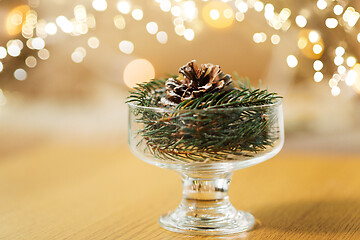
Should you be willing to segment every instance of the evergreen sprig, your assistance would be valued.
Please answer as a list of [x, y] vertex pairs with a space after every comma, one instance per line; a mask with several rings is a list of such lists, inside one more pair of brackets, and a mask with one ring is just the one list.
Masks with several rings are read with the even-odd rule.
[[[153, 155], [157, 158], [169, 161], [200, 162], [219, 161], [237, 159], [239, 155], [244, 156], [250, 156], [271, 146], [278, 139], [277, 118], [276, 112], [268, 105], [276, 102], [281, 97], [274, 93], [252, 87], [248, 81], [238, 78], [234, 82], [231, 90], [205, 94], [201, 97], [184, 101], [168, 111], [159, 111], [149, 108], [136, 108], [133, 113], [136, 117], [136, 121], [144, 126], [138, 133], [141, 137], [138, 147], [143, 146], [145, 151]], [[150, 107], [161, 107], [161, 98], [165, 97], [165, 79], [155, 79], [147, 83], [138, 85], [129, 97], [127, 102], [132, 102], [139, 106]]]

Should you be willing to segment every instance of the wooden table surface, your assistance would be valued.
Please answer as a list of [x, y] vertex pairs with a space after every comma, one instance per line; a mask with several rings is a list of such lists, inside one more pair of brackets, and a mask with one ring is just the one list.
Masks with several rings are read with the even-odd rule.
[[249, 211], [254, 214], [258, 221], [257, 227], [250, 232], [223, 237], [206, 237], [188, 236], [167, 231], [160, 228], [157, 222], [160, 215], [176, 207], [181, 199], [181, 184], [178, 174], [169, 170], [161, 169], [143, 162], [132, 155], [126, 145], [116, 146], [77, 146], [53, 144], [46, 144], [3, 156], [0, 161], [0, 239], [13, 240], [35, 239], [40, 240], [69, 239], [83, 240], [148, 239], [311, 239], [360, 239], [360, 156], [354, 156], [287, 153], [283, 152], [267, 162], [236, 172], [230, 187], [230, 199], [235, 207]]

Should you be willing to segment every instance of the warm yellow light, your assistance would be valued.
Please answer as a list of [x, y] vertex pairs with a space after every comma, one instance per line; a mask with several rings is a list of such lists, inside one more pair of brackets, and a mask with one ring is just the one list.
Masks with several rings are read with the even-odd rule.
[[88, 40], [88, 44], [90, 48], [95, 49], [99, 47], [100, 43], [99, 39], [96, 37], [90, 37]]
[[20, 33], [21, 33], [23, 23], [25, 22], [26, 14], [30, 9], [31, 8], [27, 5], [21, 5], [11, 10], [6, 19], [5, 25], [7, 33], [10, 35], [16, 35]]
[[320, 59], [322, 55], [324, 52], [325, 47], [324, 42], [322, 38], [317, 31], [312, 30], [308, 29], [303, 29], [299, 31], [298, 40], [298, 46], [302, 53], [307, 57], [311, 59]]
[[233, 16], [235, 15], [232, 9], [227, 3], [219, 1], [208, 2], [203, 8], [202, 11], [202, 16], [205, 22], [210, 26], [216, 28], [225, 28], [231, 26], [233, 22], [235, 17]]
[[144, 59], [136, 59], [132, 61], [125, 67], [123, 78], [125, 83], [129, 88], [133, 88], [138, 83], [146, 82], [154, 78], [155, 76], [155, 70], [153, 66], [148, 60]]

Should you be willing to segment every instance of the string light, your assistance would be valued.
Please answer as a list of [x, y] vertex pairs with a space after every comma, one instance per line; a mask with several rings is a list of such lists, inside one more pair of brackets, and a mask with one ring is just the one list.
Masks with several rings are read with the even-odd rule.
[[4, 71], [3, 70], [3, 64], [0, 60], [0, 72]]

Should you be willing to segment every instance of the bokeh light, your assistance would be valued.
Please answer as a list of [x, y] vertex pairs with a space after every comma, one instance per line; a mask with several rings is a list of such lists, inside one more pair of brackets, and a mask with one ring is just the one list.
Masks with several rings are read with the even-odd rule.
[[37, 64], [37, 60], [34, 56], [30, 56], [25, 59], [25, 64], [30, 68], [34, 68]]
[[126, 54], [131, 54], [134, 50], [134, 44], [130, 41], [124, 40], [119, 43], [119, 47], [120, 51]]
[[50, 52], [46, 49], [42, 49], [38, 51], [38, 57], [42, 60], [47, 60], [50, 56]]
[[193, 40], [195, 36], [195, 32], [191, 29], [186, 29], [184, 32], [184, 38], [189, 41], [192, 41]]
[[148, 60], [144, 59], [136, 59], [132, 61], [125, 67], [123, 78], [125, 83], [129, 88], [133, 88], [138, 83], [146, 82], [154, 78], [155, 76], [155, 70], [152, 64]]
[[295, 68], [298, 64], [298, 62], [297, 58], [293, 55], [289, 55], [287, 58], [287, 63], [290, 68]]
[[127, 1], [119, 1], [117, 4], [117, 8], [120, 13], [126, 14], [130, 13], [131, 9], [131, 6], [129, 2]]
[[55, 35], [57, 32], [57, 28], [56, 24], [51, 22], [52, 23], [48, 23], [45, 28], [46, 32], [47, 32], [47, 34], [51, 35]]
[[5, 26], [6, 30], [9, 35], [16, 35], [22, 32], [22, 26], [25, 21], [26, 15], [26, 14], [30, 9], [31, 8], [27, 5], [21, 5], [12, 9], [9, 13], [6, 19]]
[[159, 43], [164, 44], [166, 44], [168, 40], [168, 36], [166, 32], [162, 31], [161, 31], [157, 33], [156, 36], [157, 39]]
[[156, 34], [158, 30], [158, 26], [156, 22], [149, 22], [148, 24], [147, 22], [146, 28], [148, 32], [149, 33], [153, 35], [155, 35]]
[[132, 12], [132, 16], [135, 20], [140, 21], [143, 17], [143, 11], [140, 9], [134, 9]]
[[321, 82], [323, 78], [323, 74], [320, 72], [315, 72], [314, 77], [314, 81], [317, 82]]
[[93, 49], [95, 49], [99, 47], [100, 42], [98, 38], [96, 37], [90, 37], [88, 40], [88, 46]]
[[17, 68], [14, 72], [14, 75], [15, 79], [20, 80], [18, 81], [22, 81], [26, 79], [27, 77], [27, 73], [24, 69], [20, 68], [18, 70]]
[[203, 8], [202, 11], [202, 16], [205, 22], [206, 23], [210, 26], [216, 28], [226, 28], [232, 25], [235, 17], [232, 9], [227, 3], [218, 1], [208, 2]]
[[97, 11], [105, 11], [107, 8], [107, 4], [106, 0], [93, 0], [92, 4], [93, 8]]
[[307, 25], [307, 21], [305, 17], [301, 15], [298, 15], [295, 19], [296, 24], [301, 28], [303, 28]]
[[116, 15], [113, 19], [114, 24], [117, 29], [121, 30], [125, 29], [126, 25], [126, 23], [125, 18], [121, 15]]
[[0, 59], [4, 59], [7, 55], [7, 51], [5, 47], [0, 46]]

